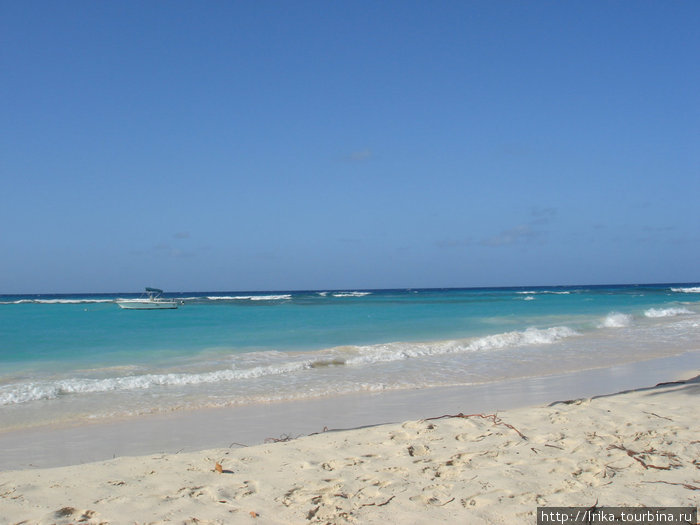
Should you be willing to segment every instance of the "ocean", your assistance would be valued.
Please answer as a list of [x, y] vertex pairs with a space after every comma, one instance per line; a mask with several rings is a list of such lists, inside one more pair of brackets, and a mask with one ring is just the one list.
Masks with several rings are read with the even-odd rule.
[[89, 421], [107, 421], [140, 415], [214, 407], [233, 406], [460, 385], [479, 385], [607, 367], [700, 350], [700, 284], [683, 284], [504, 288], [165, 293], [183, 304], [176, 310], [121, 310], [115, 303], [116, 297], [135, 297], [139, 294], [25, 295], [0, 295], [0, 432], [52, 424], [73, 424]]

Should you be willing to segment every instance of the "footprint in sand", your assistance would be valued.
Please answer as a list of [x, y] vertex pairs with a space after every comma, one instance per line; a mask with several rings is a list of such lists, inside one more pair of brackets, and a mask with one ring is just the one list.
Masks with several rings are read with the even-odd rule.
[[453, 484], [446, 484], [438, 483], [426, 486], [422, 489], [421, 494], [408, 498], [412, 501], [430, 505], [439, 505], [450, 499], [453, 495]]
[[392, 441], [393, 442], [402, 441], [408, 441], [414, 438], [414, 435], [410, 434], [406, 432], [392, 432], [389, 436], [389, 441], [386, 441], [382, 444], [389, 445], [393, 445]]
[[45, 517], [43, 521], [56, 524], [57, 525], [61, 524], [76, 523], [76, 522], [88, 524], [95, 523], [99, 523], [99, 518], [96, 511], [90, 510], [79, 510], [68, 506], [57, 510]]
[[406, 448], [408, 453], [410, 457], [420, 456], [424, 456], [428, 454], [430, 450], [428, 446], [422, 445], [411, 445]]
[[237, 491], [232, 498], [237, 499], [244, 497], [250, 496], [258, 492], [258, 483], [255, 481], [243, 481], [243, 484], [237, 487]]

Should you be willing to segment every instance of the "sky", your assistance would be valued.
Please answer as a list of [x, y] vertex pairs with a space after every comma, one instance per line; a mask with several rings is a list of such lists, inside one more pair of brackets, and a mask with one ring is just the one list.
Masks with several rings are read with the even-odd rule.
[[0, 1], [0, 293], [127, 292], [153, 285], [171, 291], [298, 290], [683, 282], [700, 282], [700, 3], [696, 1], [441, 1], [83, 1]]

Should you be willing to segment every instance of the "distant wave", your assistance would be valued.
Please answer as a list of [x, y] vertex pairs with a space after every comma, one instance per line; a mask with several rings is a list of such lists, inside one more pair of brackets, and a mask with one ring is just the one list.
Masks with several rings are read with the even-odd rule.
[[292, 298], [292, 294], [284, 294], [280, 295], [258, 295], [236, 296], [207, 296], [206, 299], [214, 301], [219, 300], [225, 300], [229, 301], [236, 300], [267, 301], [287, 300]]
[[696, 287], [689, 287], [671, 288], [671, 291], [681, 293], [700, 293], [700, 286]]
[[600, 328], [621, 328], [630, 326], [634, 317], [630, 315], [617, 312], [611, 312], [605, 317], [599, 325]]
[[0, 304], [7, 304], [5, 305], [14, 304], [78, 304], [101, 303], [110, 303], [114, 302], [114, 299], [21, 299], [14, 301], [0, 301]]
[[685, 308], [671, 307], [673, 308], [665, 308], [659, 309], [653, 308], [646, 310], [644, 314], [646, 317], [653, 318], [671, 317], [679, 315], [691, 314], [695, 313]]
[[572, 292], [568, 291], [556, 291], [544, 290], [542, 291], [519, 291], [514, 293], [519, 294], [527, 294], [531, 295], [538, 294], [549, 294], [564, 295], [568, 295]]
[[252, 379], [301, 372], [305, 370], [339, 366], [364, 366], [379, 363], [447, 354], [497, 350], [522, 346], [553, 344], [565, 338], [579, 335], [573, 329], [562, 326], [545, 329], [529, 328], [523, 331], [516, 331], [492, 335], [474, 339], [413, 343], [402, 342], [363, 346], [346, 346], [329, 349], [309, 354], [306, 359], [290, 360], [286, 362], [249, 368], [230, 368], [199, 373], [148, 374], [110, 377], [101, 379], [85, 378], [74, 378], [50, 381], [38, 381], [0, 386], [0, 406], [55, 399], [65, 395], [91, 394], [109, 392], [143, 390], [161, 386], [182, 386]]
[[342, 292], [332, 293], [333, 297], [341, 298], [348, 297], [362, 297], [373, 294], [371, 293], [373, 292], [364, 292], [355, 291], [351, 292]]

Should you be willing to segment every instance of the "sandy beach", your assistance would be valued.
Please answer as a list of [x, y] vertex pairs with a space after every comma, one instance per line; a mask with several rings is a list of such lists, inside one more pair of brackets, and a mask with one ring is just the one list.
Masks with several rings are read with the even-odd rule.
[[248, 447], [233, 443], [228, 447], [203, 451], [128, 457], [57, 468], [12, 470], [0, 472], [0, 514], [3, 523], [61, 524], [72, 523], [442, 523], [535, 523], [537, 506], [697, 506], [700, 492], [700, 446], [698, 416], [700, 375], [691, 379], [626, 392], [491, 413], [465, 414], [435, 414], [435, 418], [337, 431], [330, 430], [292, 440], [282, 435], [278, 441]]

